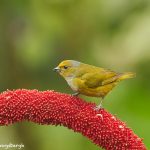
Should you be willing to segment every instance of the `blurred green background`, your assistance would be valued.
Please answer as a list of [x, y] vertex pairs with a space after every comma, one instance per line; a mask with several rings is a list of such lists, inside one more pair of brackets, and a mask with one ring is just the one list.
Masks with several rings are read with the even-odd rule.
[[[150, 149], [150, 144], [149, 140], [150, 132], [150, 63], [150, 0], [97, 0], [93, 1], [89, 0], [27, 0], [23, 1], [19, 0], [0, 0], [0, 66], [1, 70], [0, 75], [0, 90], [1, 92], [7, 89], [13, 89], [22, 88], [44, 90], [53, 89], [61, 92], [72, 93], [65, 80], [51, 70], [60, 62], [65, 59], [73, 59], [94, 65], [112, 69], [119, 72], [132, 71], [137, 73], [137, 78], [121, 82], [106, 98], [103, 106], [122, 120], [126, 122], [128, 126], [132, 128], [137, 135], [143, 138], [148, 149]], [[87, 139], [81, 135], [63, 127], [46, 126], [46, 125], [41, 126], [30, 122], [23, 122], [4, 127], [0, 127], [0, 144], [6, 144], [11, 143], [16, 144], [23, 143], [25, 146], [24, 150], [48, 150], [81, 150], [85, 149], [94, 150], [100, 149]], [[81, 96], [87, 100], [98, 103], [97, 98], [93, 98]]]

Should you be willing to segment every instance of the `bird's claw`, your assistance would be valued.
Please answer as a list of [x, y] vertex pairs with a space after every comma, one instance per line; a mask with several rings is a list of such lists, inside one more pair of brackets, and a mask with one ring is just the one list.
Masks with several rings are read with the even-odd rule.
[[77, 96], [81, 93], [76, 92], [76, 93], [71, 94], [71, 96]]
[[103, 108], [101, 104], [96, 106], [95, 105], [94, 110], [96, 110], [97, 111]]

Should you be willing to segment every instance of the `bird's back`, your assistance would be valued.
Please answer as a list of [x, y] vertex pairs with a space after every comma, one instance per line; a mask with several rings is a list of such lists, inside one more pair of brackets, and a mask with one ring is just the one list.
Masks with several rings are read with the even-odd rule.
[[98, 97], [104, 97], [116, 86], [118, 82], [127, 78], [129, 78], [133, 76], [133, 73], [121, 73], [123, 74], [117, 73], [108, 69], [106, 69], [90, 65], [82, 63], [81, 63], [79, 68], [77, 71], [76, 76], [74, 79], [73, 83], [77, 88], [79, 93], [89, 96]]

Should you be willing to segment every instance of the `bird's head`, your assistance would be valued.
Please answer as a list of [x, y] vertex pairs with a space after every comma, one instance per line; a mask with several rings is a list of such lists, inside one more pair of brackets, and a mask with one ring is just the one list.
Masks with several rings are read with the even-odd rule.
[[55, 69], [54, 67], [54, 71], [58, 72], [59, 74], [65, 78], [70, 77], [74, 77], [77, 71], [80, 64], [80, 62], [72, 60], [66, 60], [62, 61]]

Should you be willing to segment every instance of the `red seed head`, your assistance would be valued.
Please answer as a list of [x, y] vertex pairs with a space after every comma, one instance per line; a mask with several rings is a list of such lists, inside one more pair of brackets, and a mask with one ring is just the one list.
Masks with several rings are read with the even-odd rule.
[[13, 91], [7, 91], [0, 94], [0, 125], [7, 125], [25, 120], [31, 121], [39, 124], [56, 125], [62, 125], [82, 134], [87, 137], [99, 146], [108, 150], [146, 150], [146, 148], [141, 140], [138, 136], [134, 134], [132, 130], [126, 126], [126, 124], [105, 110], [103, 109], [96, 111], [93, 108], [96, 104], [88, 103], [79, 98], [64, 94], [52, 91], [46, 91], [42, 92], [35, 90], [17, 90]]

